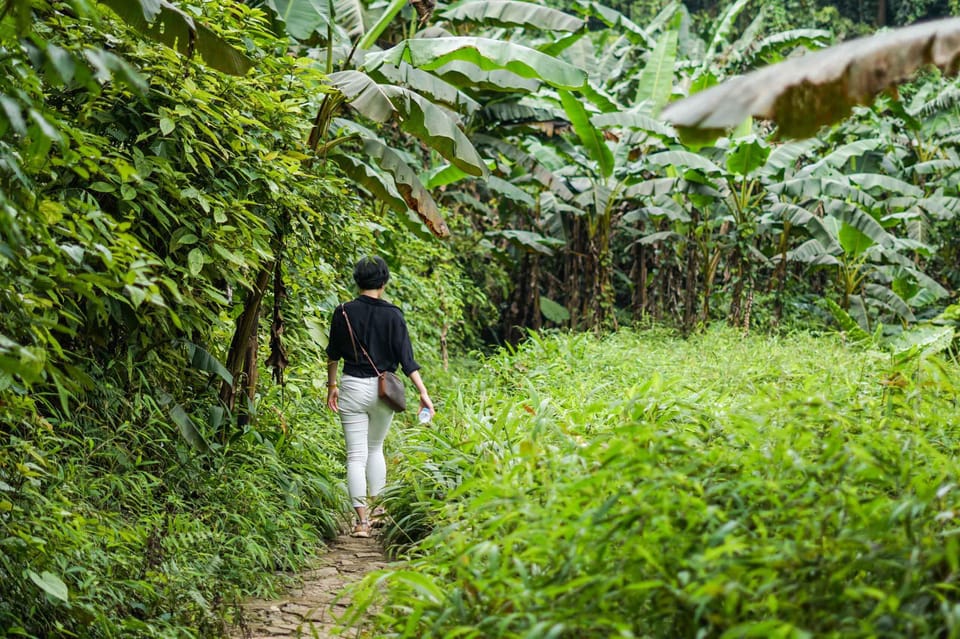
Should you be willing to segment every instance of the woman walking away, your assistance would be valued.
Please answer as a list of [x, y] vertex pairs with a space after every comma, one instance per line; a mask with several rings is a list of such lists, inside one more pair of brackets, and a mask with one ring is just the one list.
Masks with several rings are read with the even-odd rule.
[[[427, 408], [432, 416], [434, 412], [433, 405], [419, 372], [420, 367], [415, 360], [402, 310], [381, 298], [390, 275], [387, 265], [379, 256], [362, 258], [355, 266], [353, 275], [360, 292], [357, 298], [338, 307], [333, 313], [327, 350], [327, 404], [330, 409], [339, 413], [346, 443], [347, 487], [358, 520], [351, 534], [356, 537], [370, 537], [370, 525], [367, 510], [367, 499], [377, 497], [385, 486], [386, 468], [383, 446], [393, 415], [393, 409], [379, 398], [378, 371], [395, 372], [399, 365], [419, 391], [420, 409]], [[339, 388], [336, 380], [340, 359], [344, 360], [343, 376]]]

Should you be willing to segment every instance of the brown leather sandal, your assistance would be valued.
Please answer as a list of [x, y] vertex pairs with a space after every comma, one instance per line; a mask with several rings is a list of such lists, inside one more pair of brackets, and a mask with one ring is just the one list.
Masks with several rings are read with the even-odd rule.
[[358, 521], [350, 535], [356, 538], [369, 538], [371, 535], [371, 529], [369, 520], [363, 519]]

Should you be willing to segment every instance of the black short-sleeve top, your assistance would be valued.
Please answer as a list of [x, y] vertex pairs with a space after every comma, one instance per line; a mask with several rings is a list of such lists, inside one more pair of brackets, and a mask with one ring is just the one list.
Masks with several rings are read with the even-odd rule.
[[[355, 299], [336, 308], [333, 314], [326, 353], [330, 361], [344, 360], [344, 375], [363, 378], [376, 377], [376, 373], [359, 346], [364, 346], [379, 371], [395, 372], [399, 365], [407, 376], [420, 368], [413, 355], [413, 351], [403, 313], [398, 307], [383, 300], [361, 295]], [[354, 334], [360, 343], [354, 348], [343, 312], [348, 315]]]

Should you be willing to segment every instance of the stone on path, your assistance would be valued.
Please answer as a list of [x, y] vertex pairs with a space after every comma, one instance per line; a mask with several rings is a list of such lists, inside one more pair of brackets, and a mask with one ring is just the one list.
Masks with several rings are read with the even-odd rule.
[[299, 575], [303, 585], [288, 592], [284, 598], [276, 601], [249, 601], [242, 604], [243, 619], [239, 626], [232, 629], [231, 636], [235, 639], [291, 639], [301, 637], [315, 639], [326, 639], [340, 636], [344, 630], [336, 621], [349, 603], [349, 597], [342, 596], [345, 586], [360, 580], [366, 573], [387, 567], [388, 562], [375, 538], [354, 538], [344, 535], [334, 540], [325, 554], [319, 559], [317, 568], [305, 571]]

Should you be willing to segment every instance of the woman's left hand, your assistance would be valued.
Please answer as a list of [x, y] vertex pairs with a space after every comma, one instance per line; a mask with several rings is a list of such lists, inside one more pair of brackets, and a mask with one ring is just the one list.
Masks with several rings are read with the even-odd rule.
[[421, 410], [425, 407], [429, 409], [431, 417], [433, 417], [435, 413], [434, 407], [432, 401], [427, 393], [424, 392], [420, 394], [420, 408]]

